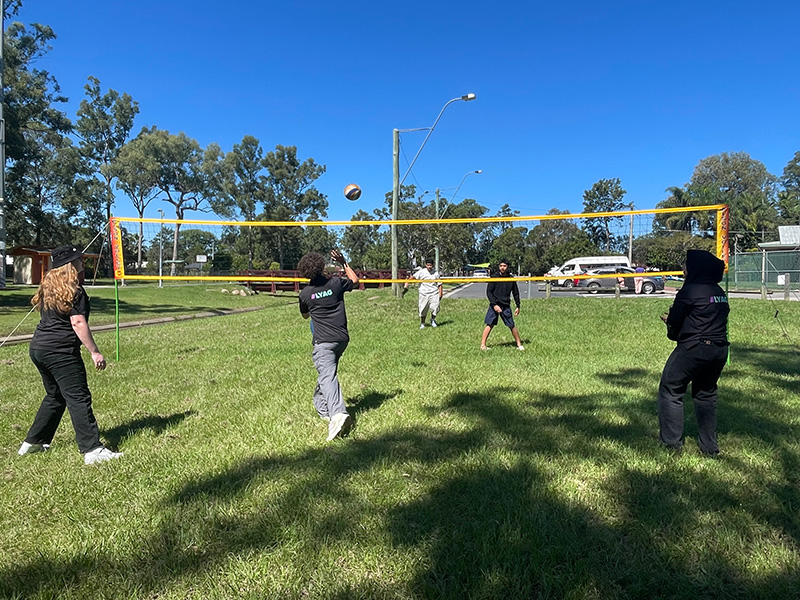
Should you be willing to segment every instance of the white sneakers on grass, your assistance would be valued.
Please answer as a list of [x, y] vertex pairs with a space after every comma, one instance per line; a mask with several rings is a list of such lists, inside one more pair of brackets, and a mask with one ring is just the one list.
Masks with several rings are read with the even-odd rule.
[[420, 324], [420, 329], [424, 329], [425, 328], [425, 324], [423, 323]]
[[[122, 452], [114, 452], [103, 446], [101, 446], [84, 454], [84, 461], [86, 465], [90, 465], [115, 459], [123, 456]], [[44, 444], [23, 442], [18, 451], [18, 455], [23, 455], [44, 452], [50, 449], [50, 444]]]
[[523, 345], [518, 345], [517, 348], [520, 351], [524, 351], [525, 349]]
[[347, 431], [351, 422], [350, 415], [345, 412], [343, 413], [338, 413], [332, 417], [329, 423], [329, 433], [326, 441], [329, 442], [331, 441], [341, 434]]
[[23, 455], [46, 451], [49, 450], [50, 446], [49, 444], [42, 444], [36, 443], [32, 444], [24, 441], [21, 445], [17, 453], [22, 456]]
[[433, 319], [431, 319], [431, 327], [435, 327], [434, 328], [438, 326], [435, 320]]
[[122, 457], [124, 453], [118, 452], [114, 452], [102, 446], [85, 453], [84, 458], [85, 464], [88, 465], [99, 463]]

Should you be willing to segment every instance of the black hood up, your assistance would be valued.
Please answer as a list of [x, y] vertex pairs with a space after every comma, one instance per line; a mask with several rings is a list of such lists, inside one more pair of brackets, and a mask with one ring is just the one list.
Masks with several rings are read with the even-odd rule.
[[691, 284], [716, 284], [722, 281], [724, 271], [725, 263], [706, 250], [688, 250], [686, 261], [686, 274], [684, 285]]

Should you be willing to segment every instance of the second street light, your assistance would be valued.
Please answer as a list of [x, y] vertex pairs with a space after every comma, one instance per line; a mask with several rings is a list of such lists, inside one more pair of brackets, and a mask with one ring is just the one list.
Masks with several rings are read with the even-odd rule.
[[[475, 93], [469, 93], [460, 97], [454, 98], [447, 102], [442, 108], [432, 126], [428, 128], [401, 130], [393, 129], [393, 179], [392, 202], [392, 221], [398, 220], [399, 195], [400, 187], [410, 172], [439, 121], [446, 108], [455, 101], [470, 101], [476, 98]], [[419, 149], [412, 160], [405, 174], [401, 179], [399, 173], [399, 132], [421, 131], [427, 129], [428, 133]], [[398, 246], [396, 225], [392, 223], [391, 228], [392, 279], [396, 280], [398, 276]], [[392, 285], [394, 295], [399, 297], [401, 293], [401, 286], [395, 282]]]
[[[467, 177], [472, 174], [482, 174], [482, 169], [471, 171], [466, 173], [456, 188], [455, 191], [451, 197], [450, 202], [445, 208], [440, 215], [439, 212], [439, 189], [436, 190], [435, 205], [435, 209], [436, 219], [440, 219], [443, 218], [444, 214], [451, 205], [455, 203], [456, 196], [462, 185]], [[435, 270], [438, 271], [440, 258], [438, 242], [435, 248]]]

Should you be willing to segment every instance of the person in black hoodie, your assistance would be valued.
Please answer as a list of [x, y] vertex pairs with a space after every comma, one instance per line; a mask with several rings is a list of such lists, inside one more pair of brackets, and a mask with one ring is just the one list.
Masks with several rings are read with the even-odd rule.
[[725, 263], [708, 252], [700, 250], [688, 250], [684, 269], [685, 279], [668, 313], [661, 317], [667, 327], [667, 337], [678, 343], [665, 364], [659, 387], [658, 408], [660, 440], [667, 448], [681, 450], [683, 443], [684, 416], [683, 399], [690, 382], [698, 427], [698, 445], [704, 454], [715, 457], [719, 452], [716, 431], [717, 382], [726, 362], [728, 354], [727, 326], [729, 311], [728, 298], [719, 284], [723, 276]]
[[[501, 317], [505, 325], [510, 329], [519, 350], [525, 350], [514, 322], [513, 316], [518, 316], [520, 311], [520, 295], [516, 280], [507, 282], [489, 282], [487, 286], [487, 297], [489, 301], [489, 307], [485, 319], [485, 327], [482, 335], [481, 350], [487, 350], [486, 342], [491, 331], [498, 321]], [[508, 260], [501, 260], [498, 265], [499, 269], [499, 277], [512, 277], [508, 270]], [[513, 293], [516, 309], [512, 315], [510, 298]]]

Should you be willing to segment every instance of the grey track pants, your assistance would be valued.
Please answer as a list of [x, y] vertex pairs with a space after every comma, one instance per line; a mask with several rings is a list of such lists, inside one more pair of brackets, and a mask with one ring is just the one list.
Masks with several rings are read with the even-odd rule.
[[330, 418], [337, 414], [347, 412], [337, 374], [339, 361], [349, 342], [324, 342], [313, 344], [312, 358], [319, 375], [313, 398], [314, 405], [321, 418]]

